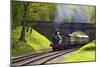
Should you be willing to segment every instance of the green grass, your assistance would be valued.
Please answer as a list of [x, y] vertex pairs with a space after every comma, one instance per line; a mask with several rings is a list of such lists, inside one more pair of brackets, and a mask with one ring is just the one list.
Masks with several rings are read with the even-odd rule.
[[21, 30], [21, 26], [19, 27], [18, 27], [13, 30], [12, 31], [11, 36], [12, 40], [11, 38], [12, 53], [12, 57], [14, 57], [22, 55], [29, 54], [35, 52], [33, 53], [41, 52], [43, 50], [50, 49], [50, 41], [45, 37], [33, 29], [31, 35], [30, 32], [26, 32], [26, 42], [22, 41], [19, 41], [20, 34]]
[[95, 61], [95, 40], [87, 44], [78, 50], [74, 52], [70, 53], [67, 55], [66, 56], [63, 62], [78, 62], [91, 61]]

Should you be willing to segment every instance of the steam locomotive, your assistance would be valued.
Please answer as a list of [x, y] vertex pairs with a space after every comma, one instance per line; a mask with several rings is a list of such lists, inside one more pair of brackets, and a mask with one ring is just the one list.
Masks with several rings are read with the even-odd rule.
[[[89, 42], [89, 36], [85, 35], [77, 35], [73, 34], [61, 35], [57, 34], [55, 35], [59, 35], [57, 40], [57, 36], [56, 38], [52, 38], [52, 44], [50, 45], [54, 51], [57, 50], [61, 50], [73, 48], [80, 47]], [[61, 41], [59, 44], [60, 39]], [[60, 37], [59, 38], [59, 36], [60, 36]]]

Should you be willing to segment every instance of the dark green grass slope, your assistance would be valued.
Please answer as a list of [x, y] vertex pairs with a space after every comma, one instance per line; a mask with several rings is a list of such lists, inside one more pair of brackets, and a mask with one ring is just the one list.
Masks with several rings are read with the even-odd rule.
[[89, 61], [95, 61], [95, 40], [87, 44], [78, 50], [74, 52], [70, 53], [67, 55], [66, 56], [66, 57], [63, 62], [76, 62]]
[[50, 41], [42, 35], [36, 31], [34, 30], [33, 29], [31, 35], [30, 32], [26, 32], [26, 42], [20, 41], [19, 40], [21, 29], [20, 25], [19, 27], [18, 27], [13, 30], [12, 29], [11, 38], [11, 44], [12, 50], [11, 48], [12, 52], [11, 50], [12, 56], [13, 57], [14, 57], [22, 55], [29, 54], [35, 52], [33, 53], [41, 52], [41, 50], [51, 49], [50, 48]]

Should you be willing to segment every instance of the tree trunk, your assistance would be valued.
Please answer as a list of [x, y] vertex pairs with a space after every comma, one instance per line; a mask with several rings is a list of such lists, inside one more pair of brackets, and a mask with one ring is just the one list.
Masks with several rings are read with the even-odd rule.
[[32, 32], [32, 28], [31, 26], [30, 33], [31, 35]]
[[23, 23], [21, 34], [19, 40], [23, 41], [27, 41], [25, 39], [25, 21], [24, 24]]
[[27, 7], [28, 5], [26, 1], [24, 4], [24, 13], [23, 18], [24, 22], [23, 22], [21, 34], [19, 40], [24, 41], [26, 41], [25, 36], [26, 23], [27, 10]]
[[29, 31], [29, 27], [27, 25], [27, 33]]

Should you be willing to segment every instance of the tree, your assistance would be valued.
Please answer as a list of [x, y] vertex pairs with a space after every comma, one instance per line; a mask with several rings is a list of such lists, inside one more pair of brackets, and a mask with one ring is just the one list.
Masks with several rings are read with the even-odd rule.
[[23, 19], [23, 9], [24, 5], [23, 2], [14, 1], [13, 0], [11, 4], [12, 4], [11, 8], [12, 6], [11, 10], [12, 10], [11, 18], [12, 16], [12, 29], [15, 29], [18, 25], [19, 27], [20, 23]]
[[25, 34], [26, 32], [25, 31], [29, 32], [29, 30], [31, 34], [32, 32], [32, 28], [33, 30], [32, 26], [33, 25], [29, 23], [28, 20], [37, 21], [49, 21], [53, 20], [51, 19], [54, 15], [55, 12], [54, 12], [56, 9], [56, 4], [52, 4], [48, 3], [49, 4], [45, 3], [36, 3], [30, 2], [16, 1], [12, 1], [12, 20], [13, 24], [12, 22], [12, 27], [15, 27], [11, 29], [15, 29], [17, 27], [22, 26], [21, 34], [20, 35], [19, 40], [23, 41], [27, 41], [25, 39]]
[[49, 4], [45, 3], [32, 3], [32, 1], [29, 5], [28, 10], [28, 15], [27, 20], [40, 21], [51, 21], [52, 19], [55, 14], [54, 15], [56, 8], [56, 4], [52, 4], [48, 3]]
[[25, 2], [24, 5], [24, 13], [23, 18], [22, 29], [21, 34], [19, 40], [23, 41], [27, 41], [25, 39], [25, 34], [26, 22], [27, 12], [28, 2]]

